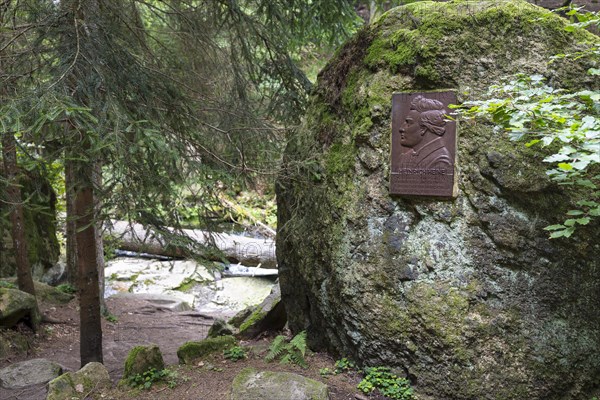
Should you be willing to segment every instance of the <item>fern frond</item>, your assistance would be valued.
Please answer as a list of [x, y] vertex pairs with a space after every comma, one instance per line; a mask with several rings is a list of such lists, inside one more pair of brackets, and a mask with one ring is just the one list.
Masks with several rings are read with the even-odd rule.
[[296, 351], [293, 351], [288, 354], [289, 357], [291, 362], [303, 368], [308, 368], [308, 365], [304, 357], [304, 354], [301, 353]]
[[306, 331], [302, 331], [296, 335], [290, 342], [289, 344], [292, 349], [297, 349], [301, 354], [303, 356], [305, 355], [307, 346], [306, 339], [306, 335], [307, 337]]
[[266, 355], [265, 360], [269, 362], [280, 356], [285, 350], [287, 346], [286, 341], [286, 337], [282, 335], [278, 335], [273, 341], [269, 348], [268, 354]]

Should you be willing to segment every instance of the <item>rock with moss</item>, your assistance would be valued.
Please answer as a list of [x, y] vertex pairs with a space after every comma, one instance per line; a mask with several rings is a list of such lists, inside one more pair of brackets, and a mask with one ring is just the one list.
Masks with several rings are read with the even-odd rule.
[[137, 375], [141, 375], [146, 372], [152, 369], [159, 371], [164, 369], [165, 367], [161, 351], [157, 345], [153, 344], [146, 346], [136, 346], [130, 350], [124, 364], [123, 381], [124, 381]]
[[289, 141], [277, 185], [278, 219], [277, 247], [282, 295], [292, 331], [307, 330], [309, 343], [314, 349], [329, 349], [369, 365], [385, 365], [404, 370], [419, 394], [434, 399], [590, 399], [600, 370], [600, 313], [599, 224], [581, 227], [570, 240], [549, 240], [544, 227], [559, 222], [578, 199], [577, 191], [554, 184], [546, 175], [545, 152], [511, 141], [484, 121], [460, 124], [458, 142], [458, 196], [454, 199], [389, 196], [391, 103], [393, 92], [456, 90], [459, 100], [480, 99], [489, 86], [516, 72], [543, 75], [552, 86], [570, 89], [599, 87], [600, 81], [586, 72], [592, 66], [587, 59], [547, 61], [554, 55], [578, 52], [599, 39], [584, 30], [565, 31], [565, 19], [522, 1], [453, 1], [447, 2], [418, 2], [391, 10], [344, 45], [322, 71], [305, 119]]
[[220, 336], [229, 336], [234, 335], [235, 327], [231, 325], [226, 321], [220, 318], [216, 318], [209, 330], [208, 335], [209, 338], [212, 338]]
[[[72, 300], [75, 296], [75, 289], [69, 285], [60, 285], [56, 287], [37, 281], [34, 281], [34, 285], [36, 296], [39, 301], [57, 304], [65, 304]], [[17, 279], [13, 277], [4, 279], [5, 282], [8, 282], [17, 285]]]
[[233, 380], [230, 400], [244, 400], [248, 399], [259, 400], [269, 400], [273, 399], [282, 400], [325, 400], [329, 399], [328, 389], [327, 385], [312, 379], [296, 374], [286, 372], [258, 371], [252, 368], [246, 368], [239, 373]]
[[237, 336], [246, 339], [253, 338], [266, 331], [278, 331], [284, 328], [287, 321], [287, 316], [283, 302], [281, 302], [281, 290], [277, 283], [272, 289], [270, 294], [258, 305], [254, 307], [252, 313], [245, 318], [240, 324]]
[[31, 294], [15, 289], [0, 287], [0, 328], [10, 328], [17, 324], [20, 321], [24, 320], [31, 326], [37, 326], [41, 320], [37, 305], [36, 298]]
[[111, 388], [112, 384], [106, 367], [100, 363], [96, 362], [92, 362], [87, 364], [77, 372], [68, 372], [49, 382], [46, 400], [68, 400], [89, 398], [91, 395], [101, 393]]
[[177, 350], [177, 354], [180, 364], [192, 364], [197, 360], [205, 357], [214, 353], [219, 353], [237, 345], [237, 341], [235, 337], [231, 336], [218, 336], [220, 337], [210, 338], [200, 341], [191, 341], [184, 344]]

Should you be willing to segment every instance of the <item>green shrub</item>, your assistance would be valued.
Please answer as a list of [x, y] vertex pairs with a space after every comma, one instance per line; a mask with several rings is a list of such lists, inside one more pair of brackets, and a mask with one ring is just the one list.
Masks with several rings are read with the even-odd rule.
[[234, 362], [239, 360], [246, 359], [247, 357], [246, 351], [241, 347], [239, 346], [235, 346], [230, 349], [226, 350], [223, 351], [224, 357], [227, 359], [234, 361]]
[[151, 388], [154, 383], [162, 382], [166, 382], [169, 387], [172, 388], [176, 386], [176, 382], [175, 378], [178, 377], [176, 373], [167, 369], [157, 370], [156, 368], [152, 368], [141, 374], [137, 374], [129, 377], [127, 380], [128, 385], [135, 388], [147, 390]]
[[345, 357], [335, 362], [335, 374], [338, 374], [354, 370], [357, 368], [355, 362]]
[[56, 285], [56, 290], [58, 290], [60, 292], [68, 294], [75, 294], [77, 291], [77, 289], [72, 285], [68, 283], [64, 283], [57, 286]]
[[409, 400], [413, 399], [413, 391], [408, 380], [404, 378], [400, 378], [391, 372], [389, 368], [385, 367], [372, 367], [364, 369], [366, 375], [362, 381], [358, 384], [357, 388], [367, 394], [377, 390], [384, 396], [397, 400]]

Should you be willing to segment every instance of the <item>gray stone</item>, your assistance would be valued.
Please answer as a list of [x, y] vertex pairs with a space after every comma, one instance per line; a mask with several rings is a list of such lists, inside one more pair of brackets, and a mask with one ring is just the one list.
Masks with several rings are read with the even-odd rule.
[[284, 372], [258, 371], [252, 368], [246, 368], [239, 373], [233, 380], [231, 394], [231, 400], [271, 400], [275, 399], [280, 400], [325, 400], [329, 399], [328, 388], [326, 384], [296, 374]]
[[213, 337], [222, 336], [233, 335], [234, 331], [235, 331], [235, 327], [229, 324], [223, 319], [217, 318], [209, 330], [208, 337]]
[[14, 389], [23, 388], [29, 386], [48, 382], [62, 374], [62, 367], [57, 363], [44, 359], [32, 359], [11, 365], [0, 370], [0, 386], [7, 389]]
[[124, 298], [130, 298], [139, 300], [143, 300], [149, 303], [150, 308], [157, 310], [165, 310], [177, 312], [182, 311], [190, 311], [192, 308], [189, 303], [173, 296], [163, 294], [141, 293], [131, 293], [121, 292], [114, 295], [111, 297]]
[[242, 338], [253, 338], [266, 331], [278, 331], [284, 328], [287, 321], [287, 316], [283, 302], [281, 300], [281, 291], [278, 283], [273, 286], [270, 294], [265, 298], [261, 304], [254, 306], [251, 314], [240, 323], [239, 328], [238, 336]]
[[48, 387], [48, 392], [46, 400], [70, 400], [74, 398], [81, 399], [85, 396], [89, 396], [95, 393], [99, 393], [111, 388], [112, 384], [106, 367], [100, 363], [96, 362], [92, 362], [87, 364], [77, 372], [68, 372], [49, 382]]
[[520, 72], [544, 75], [554, 87], [599, 89], [600, 81], [585, 72], [593, 65], [584, 59], [547, 63], [552, 55], [574, 53], [585, 47], [577, 42], [599, 40], [587, 32], [566, 33], [564, 19], [519, 0], [515, 1], [486, 1], [418, 2], [392, 10], [347, 43], [321, 73], [305, 119], [287, 145], [284, 168], [277, 181], [278, 223], [277, 245], [280, 285], [292, 332], [306, 330], [311, 348], [333, 350], [368, 365], [385, 365], [406, 371], [418, 395], [436, 399], [514, 399], [592, 399], [600, 370], [600, 265], [599, 224], [581, 227], [570, 240], [549, 240], [544, 227], [562, 220], [582, 194], [551, 182], [545, 173], [547, 149], [525, 147], [523, 142], [512, 142], [486, 122], [460, 124], [458, 144], [458, 197], [454, 200], [390, 197], [389, 192], [389, 168], [391, 99], [393, 92], [456, 89], [460, 100], [477, 99], [504, 76]]
[[37, 308], [36, 298], [30, 294], [16, 289], [4, 288], [0, 288], [0, 328], [11, 328], [21, 320], [35, 321], [35, 320], [39, 321], [40, 317]]

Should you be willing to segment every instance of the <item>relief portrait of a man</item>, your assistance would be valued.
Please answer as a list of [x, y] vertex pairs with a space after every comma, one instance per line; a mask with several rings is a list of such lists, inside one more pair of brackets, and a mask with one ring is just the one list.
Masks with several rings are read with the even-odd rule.
[[398, 132], [402, 149], [400, 164], [402, 168], [444, 168], [453, 166], [453, 160], [451, 154], [445, 146], [442, 137], [446, 131], [445, 107], [443, 103], [437, 100], [423, 97], [419, 95], [413, 99], [410, 105], [410, 110], [401, 124]]

